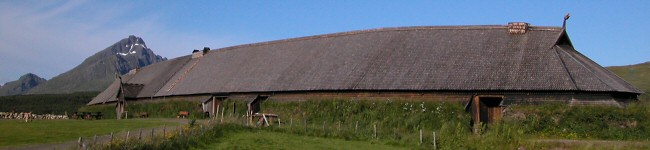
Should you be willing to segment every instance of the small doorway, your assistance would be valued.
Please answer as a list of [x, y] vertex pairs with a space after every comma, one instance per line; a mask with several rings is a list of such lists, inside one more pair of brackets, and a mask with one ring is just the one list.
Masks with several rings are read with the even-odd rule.
[[481, 122], [485, 124], [495, 122], [501, 119], [502, 115], [503, 106], [502, 104], [503, 100], [503, 96], [485, 95], [479, 95], [473, 97], [471, 103], [470, 102], [471, 107], [470, 107], [472, 115], [472, 125], [475, 123]]
[[202, 106], [204, 114], [205, 112], [206, 114], [206, 115], [213, 118], [218, 116], [220, 111], [222, 111], [223, 107], [224, 107], [222, 104], [224, 100], [228, 98], [229, 97], [223, 96], [212, 96], [211, 98], [203, 102]]
[[261, 103], [269, 97], [270, 96], [262, 95], [257, 95], [252, 101], [251, 99], [247, 105], [248, 107], [247, 114], [248, 120], [248, 124], [249, 126], [255, 124], [255, 116], [259, 113], [261, 112]]
[[261, 110], [261, 105], [260, 107], [261, 102], [262, 102], [268, 98], [269, 96], [264, 95], [260, 95], [248, 103], [248, 114], [249, 116], [255, 114], [255, 113], [259, 113]]

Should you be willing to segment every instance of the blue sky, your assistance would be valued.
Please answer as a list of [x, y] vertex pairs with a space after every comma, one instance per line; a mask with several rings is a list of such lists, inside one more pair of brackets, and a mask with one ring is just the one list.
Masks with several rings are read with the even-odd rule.
[[57, 1], [6, 0], [0, 2], [0, 77], [0, 84], [16, 79], [21, 75], [31, 72], [48, 79], [71, 69], [93, 54], [130, 35], [142, 37], [150, 48], [156, 53], [164, 57], [173, 58], [189, 54], [191, 50], [205, 47], [218, 48], [242, 44], [329, 33], [386, 27], [416, 26], [465, 25], [504, 25], [508, 22], [521, 21], [540, 26], [561, 26], [564, 14], [571, 13], [567, 30], [576, 49], [603, 66], [616, 66], [634, 64], [650, 61], [650, 1], [589, 1], [581, 2], [561, 0], [532, 2], [528, 1], [341, 1], [330, 0], [318, 2], [312, 1], [171, 1], [165, 0], [119, 1]]

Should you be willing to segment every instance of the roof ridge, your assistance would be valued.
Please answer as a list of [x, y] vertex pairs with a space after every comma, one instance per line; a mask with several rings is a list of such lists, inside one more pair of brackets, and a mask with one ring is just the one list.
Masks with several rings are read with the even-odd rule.
[[565, 61], [559, 53], [560, 49], [562, 50], [564, 49], [559, 46], [556, 45], [554, 46], [558, 48], [553, 48], [555, 51], [556, 56], [557, 56], [562, 64], [562, 66], [567, 74], [572, 83], [573, 83], [575, 90], [580, 90], [580, 89], [577, 84], [571, 73], [568, 68], [565, 62]]
[[[334, 37], [352, 35], [383, 32], [398, 31], [428, 30], [479, 30], [502, 29], [506, 29], [509, 27], [506, 25], [465, 25], [461, 26], [415, 26], [393, 27], [386, 27], [370, 29], [348, 31], [335, 33], [314, 35], [292, 38], [283, 39], [279, 40], [275, 40], [238, 45], [220, 48], [216, 49], [220, 51], [225, 50], [229, 50], [247, 47], [251, 47], [283, 43], [316, 39]], [[561, 27], [541, 26], [530, 26], [529, 30], [534, 31], [554, 31], [563, 29]]]
[[[576, 61], [578, 61], [580, 65], [588, 70], [601, 82], [613, 90], [615, 90], [618, 88], [611, 87], [613, 86], [604, 81], [601, 77], [597, 75], [597, 71], [601, 71], [607, 75], [616, 77], [617, 79], [606, 76], [604, 77], [607, 77], [612, 80], [614, 80], [615, 83], [620, 84], [626, 88], [630, 88], [625, 90], [629, 90], [637, 92], [642, 93], [644, 92], [640, 90], [635, 87], [629, 83], [628, 83], [623, 80], [624, 82], [620, 82], [617, 80], [621, 80], [623, 79], [622, 78], [609, 70], [599, 65], [588, 57], [584, 57], [586, 62], [583, 62], [578, 60], [572, 55], [567, 52], [564, 53], [568, 53], [570, 57]], [[594, 64], [598, 67], [592, 67], [593, 69], [584, 65], [589, 65], [584, 63], [591, 63], [592, 65]], [[575, 54], [580, 55], [584, 55], [579, 52], [579, 51], [575, 50], [574, 49]]]
[[[581, 61], [576, 59], [575, 56], [571, 55], [568, 51], [561, 47], [560, 48], [562, 51], [564, 53], [571, 59], [578, 64], [583, 68], [587, 70], [592, 75], [600, 82], [612, 90], [616, 91], [618, 89], [616, 88], [615, 88], [610, 85], [598, 76], [595, 72], [595, 71], [590, 68], [586, 66], [585, 66], [584, 62]], [[577, 88], [577, 85], [576, 86]]]

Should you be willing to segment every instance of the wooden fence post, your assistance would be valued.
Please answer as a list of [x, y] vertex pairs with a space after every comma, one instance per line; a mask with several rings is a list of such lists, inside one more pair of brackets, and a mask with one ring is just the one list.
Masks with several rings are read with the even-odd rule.
[[97, 136], [95, 133], [93, 141], [93, 145], [96, 145], [97, 141]]
[[279, 117], [278, 120], [278, 127], [281, 127], [281, 121]]
[[338, 121], [338, 130], [340, 133], [341, 129], [341, 121]]
[[79, 137], [78, 142], [78, 144], [79, 148], [83, 149], [83, 142], [82, 144], [83, 140], [82, 142], [82, 137]]
[[141, 129], [140, 127], [139, 132], [138, 140], [141, 140], [142, 138], [142, 127]]
[[396, 142], [397, 138], [397, 128], [394, 128], [394, 139]]
[[109, 143], [112, 143], [114, 134], [112, 131], [110, 134], [110, 139]]
[[377, 127], [376, 123], [373, 124], [374, 132], [374, 138], [377, 138]]
[[130, 131], [127, 131], [126, 138], [125, 137], [125, 142], [128, 141], [129, 135], [130, 135]]
[[151, 131], [151, 136], [150, 138], [153, 142], [154, 134], [154, 128], [152, 128]]
[[421, 145], [423, 141], [423, 137], [422, 130], [421, 128], [419, 131], [419, 144]]
[[166, 125], [164, 125], [163, 128], [163, 137], [165, 137], [166, 133]]
[[437, 148], [436, 137], [436, 133], [434, 130], [433, 135], [433, 144], [434, 150], [438, 149]]
[[355, 133], [359, 132], [358, 131], [358, 121], [356, 121], [355, 126]]

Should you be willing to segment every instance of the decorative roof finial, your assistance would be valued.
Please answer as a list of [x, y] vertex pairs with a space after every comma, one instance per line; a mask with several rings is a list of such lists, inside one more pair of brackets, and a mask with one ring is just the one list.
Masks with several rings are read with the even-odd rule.
[[563, 25], [562, 28], [565, 28], [566, 26], [566, 22], [570, 17], [570, 13], [567, 13], [564, 17]]

